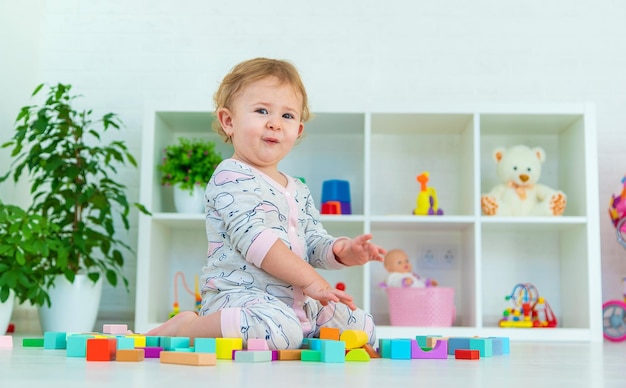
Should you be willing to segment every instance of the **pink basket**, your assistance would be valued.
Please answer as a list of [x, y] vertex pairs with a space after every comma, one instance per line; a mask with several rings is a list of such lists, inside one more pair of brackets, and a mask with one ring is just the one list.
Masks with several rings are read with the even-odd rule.
[[451, 326], [455, 320], [454, 289], [442, 287], [416, 288], [386, 287], [388, 299], [391, 325], [396, 326], [437, 326], [444, 327]]

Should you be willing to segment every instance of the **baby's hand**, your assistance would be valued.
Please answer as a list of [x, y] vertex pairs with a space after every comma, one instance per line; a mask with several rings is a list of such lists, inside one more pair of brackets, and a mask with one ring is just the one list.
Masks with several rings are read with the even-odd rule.
[[319, 301], [325, 307], [330, 301], [338, 303], [342, 303], [349, 307], [352, 310], [356, 310], [356, 306], [353, 302], [353, 298], [348, 294], [343, 291], [331, 287], [325, 280], [321, 279], [314, 282], [302, 289], [304, 294]]
[[372, 234], [364, 234], [352, 239], [338, 239], [333, 246], [333, 252], [340, 263], [348, 266], [363, 265], [370, 261], [377, 261], [381, 262], [385, 259], [382, 257], [386, 254], [386, 250], [371, 242]]

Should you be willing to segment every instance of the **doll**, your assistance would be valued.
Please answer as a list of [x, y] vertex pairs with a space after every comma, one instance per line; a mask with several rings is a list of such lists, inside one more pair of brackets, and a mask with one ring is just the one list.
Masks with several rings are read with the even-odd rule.
[[423, 279], [414, 273], [412, 271], [412, 266], [407, 255], [403, 250], [397, 249], [392, 249], [384, 256], [384, 263], [385, 269], [389, 272], [386, 285], [389, 287], [416, 287], [420, 288], [436, 286], [438, 284], [435, 280], [429, 279]]

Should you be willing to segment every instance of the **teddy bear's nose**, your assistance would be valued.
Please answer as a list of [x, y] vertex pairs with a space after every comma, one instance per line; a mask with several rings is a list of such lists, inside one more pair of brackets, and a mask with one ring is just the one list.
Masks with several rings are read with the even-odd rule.
[[529, 178], [530, 177], [526, 174], [521, 174], [519, 177], [522, 182], [526, 182]]

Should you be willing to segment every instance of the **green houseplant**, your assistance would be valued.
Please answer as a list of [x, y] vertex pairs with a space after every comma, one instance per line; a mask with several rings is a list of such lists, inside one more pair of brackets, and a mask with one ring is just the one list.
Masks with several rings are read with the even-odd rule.
[[58, 236], [59, 228], [57, 224], [51, 223], [45, 218], [37, 214], [30, 214], [18, 206], [0, 203], [0, 302], [3, 303], [7, 301], [12, 290], [19, 303], [27, 301], [34, 305], [39, 306], [46, 304], [50, 305], [49, 295], [46, 291], [52, 280], [47, 267], [42, 259], [48, 256], [51, 250], [56, 251], [58, 255], [67, 255], [67, 248]]
[[161, 179], [161, 184], [165, 186], [173, 186], [175, 190], [174, 192], [177, 210], [182, 211], [176, 197], [176, 195], [190, 197], [199, 196], [200, 199], [192, 199], [201, 204], [201, 196], [204, 189], [218, 164], [222, 161], [222, 157], [215, 149], [215, 143], [211, 141], [200, 139], [191, 139], [183, 137], [178, 137], [178, 143], [169, 145], [163, 150], [163, 156], [162, 163], [158, 166], [159, 170], [162, 174]]
[[[128, 281], [122, 271], [124, 263], [123, 250], [131, 251], [130, 247], [115, 233], [121, 229], [128, 230], [130, 206], [126, 194], [126, 186], [116, 180], [119, 166], [137, 166], [136, 161], [123, 142], [113, 141], [103, 144], [102, 134], [111, 129], [120, 129], [123, 124], [116, 114], [108, 113], [97, 119], [92, 118], [92, 109], [78, 109], [73, 106], [78, 96], [71, 93], [71, 85], [59, 84], [49, 86], [45, 101], [39, 105], [30, 105], [22, 107], [17, 117], [15, 131], [11, 140], [3, 144], [3, 148], [11, 148], [12, 163], [8, 173], [0, 178], [0, 183], [12, 176], [15, 182], [24, 174], [28, 174], [32, 203], [25, 211], [31, 216], [38, 216], [49, 225], [55, 225], [51, 231], [59, 246], [52, 244], [38, 262], [29, 265], [50, 275], [60, 275], [73, 284], [78, 273], [85, 274], [94, 284], [103, 276], [110, 285], [116, 286], [120, 278], [128, 289]], [[35, 88], [32, 96], [36, 95], [46, 86], [42, 84]], [[141, 211], [150, 214], [141, 204], [134, 204]]]

